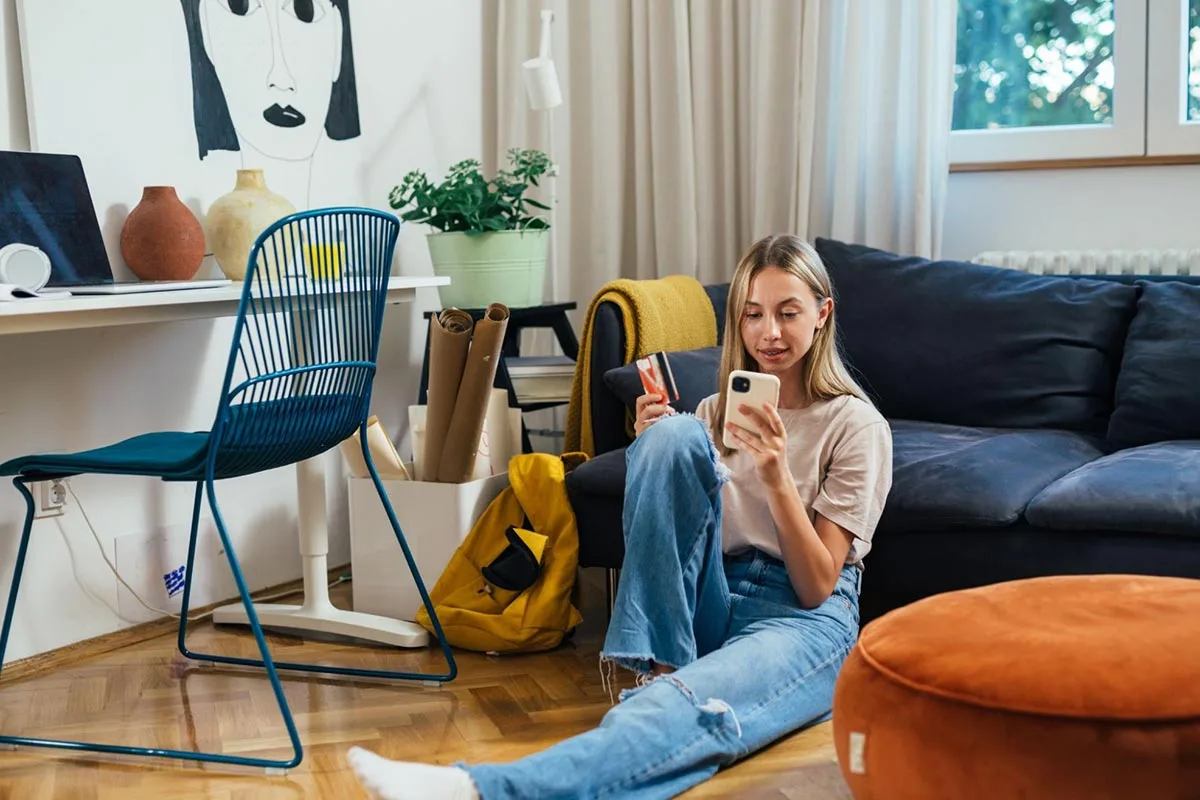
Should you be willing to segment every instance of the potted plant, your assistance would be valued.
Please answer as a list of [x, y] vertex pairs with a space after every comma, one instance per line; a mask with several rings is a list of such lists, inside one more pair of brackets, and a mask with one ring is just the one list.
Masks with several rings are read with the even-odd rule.
[[509, 169], [500, 169], [494, 179], [485, 178], [478, 160], [466, 159], [451, 166], [442, 182], [434, 185], [422, 170], [413, 170], [390, 192], [389, 203], [404, 221], [424, 223], [436, 230], [426, 237], [435, 275], [451, 277], [451, 285], [438, 288], [443, 307], [480, 308], [496, 301], [512, 307], [539, 305], [542, 301], [549, 240], [549, 222], [534, 210], [550, 210], [547, 206], [527, 196], [530, 186], [537, 187], [539, 179], [553, 170], [549, 157], [542, 151], [516, 148], [508, 150]]

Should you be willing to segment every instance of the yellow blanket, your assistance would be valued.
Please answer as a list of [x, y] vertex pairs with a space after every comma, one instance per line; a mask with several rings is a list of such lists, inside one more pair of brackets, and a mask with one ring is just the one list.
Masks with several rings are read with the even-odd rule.
[[717, 330], [711, 302], [701, 283], [691, 276], [673, 275], [663, 278], [646, 280], [619, 279], [606, 284], [593, 299], [586, 313], [566, 424], [564, 451], [595, 455], [590, 403], [590, 347], [594, 316], [601, 302], [613, 302], [621, 309], [624, 325], [625, 342], [624, 363], [630, 363], [646, 354], [661, 351], [687, 350], [716, 346]]

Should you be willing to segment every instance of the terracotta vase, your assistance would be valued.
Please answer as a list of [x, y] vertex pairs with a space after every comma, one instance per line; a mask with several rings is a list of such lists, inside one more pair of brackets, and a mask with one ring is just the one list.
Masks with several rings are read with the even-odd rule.
[[125, 220], [120, 237], [120, 246], [123, 259], [131, 271], [141, 280], [190, 280], [196, 275], [205, 255], [205, 235], [199, 220], [180, 200], [173, 186], [145, 186], [141, 199]]
[[[279, 219], [296, 211], [295, 207], [285, 198], [273, 192], [267, 186], [262, 169], [238, 169], [235, 188], [212, 203], [207, 215], [209, 240], [217, 263], [226, 276], [234, 280], [243, 280], [247, 272], [249, 255], [258, 236], [270, 225]], [[277, 265], [268, 265], [272, 273], [277, 272]]]

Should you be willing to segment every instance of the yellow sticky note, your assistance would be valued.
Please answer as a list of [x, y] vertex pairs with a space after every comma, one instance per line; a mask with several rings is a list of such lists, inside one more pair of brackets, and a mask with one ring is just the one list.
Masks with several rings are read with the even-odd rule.
[[336, 243], [328, 243], [306, 244], [305, 249], [308, 272], [314, 279], [332, 279], [340, 276], [345, 260], [345, 243], [338, 242]]

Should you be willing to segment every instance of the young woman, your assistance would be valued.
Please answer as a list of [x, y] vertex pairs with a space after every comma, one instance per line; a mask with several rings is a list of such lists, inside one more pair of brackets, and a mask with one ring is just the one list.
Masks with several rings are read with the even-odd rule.
[[[837, 352], [831, 282], [815, 250], [796, 236], [770, 236], [755, 243], [743, 257], [731, 282], [718, 393], [703, 400], [695, 415], [676, 413], [660, 397], [644, 396], [638, 400], [634, 442], [628, 447], [624, 524], [626, 553], [615, 606], [601, 655], [603, 666], [620, 665], [636, 672], [638, 687], [625, 691], [597, 728], [512, 763], [443, 767], [390, 761], [355, 747], [348, 758], [363, 785], [380, 799], [425, 798], [673, 797], [786, 734], [829, 718], [836, 676], [858, 633], [858, 600], [863, 560], [892, 482], [891, 428], [846, 371]], [[778, 407], [745, 408], [756, 422], [752, 430], [725, 422], [729, 373], [736, 368], [775, 374], [782, 382]], [[727, 424], [739, 443], [733, 451], [720, 444]]]

